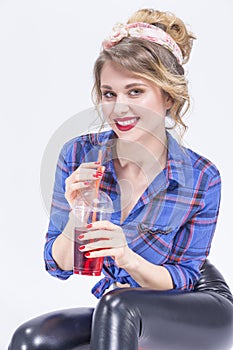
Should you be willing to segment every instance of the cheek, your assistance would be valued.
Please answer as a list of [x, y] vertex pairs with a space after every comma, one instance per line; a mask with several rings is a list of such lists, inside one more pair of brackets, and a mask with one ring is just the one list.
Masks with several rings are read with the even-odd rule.
[[154, 93], [148, 94], [146, 99], [144, 100], [143, 105], [152, 111], [161, 115], [162, 114], [164, 114], [164, 110], [166, 110], [166, 99], [161, 92], [158, 92]]
[[150, 104], [146, 103], [148, 104], [143, 105], [145, 104], [131, 106], [131, 110], [133, 111], [133, 114], [138, 116], [142, 118], [143, 121], [149, 123], [153, 123], [154, 120], [158, 120], [162, 121], [164, 118], [164, 112], [162, 107], [161, 109], [161, 105], [158, 105], [155, 103]]
[[163, 114], [164, 110], [164, 102], [163, 100], [158, 98], [153, 98], [155, 99], [152, 99], [148, 105], [148, 108], [151, 108], [149, 109], [155, 112], [153, 113], [161, 114], [159, 115]]
[[104, 103], [104, 105], [103, 103], [101, 107], [103, 114], [103, 115], [105, 118], [106, 119], [110, 119], [111, 115], [113, 112], [114, 108], [114, 104], [112, 103]]

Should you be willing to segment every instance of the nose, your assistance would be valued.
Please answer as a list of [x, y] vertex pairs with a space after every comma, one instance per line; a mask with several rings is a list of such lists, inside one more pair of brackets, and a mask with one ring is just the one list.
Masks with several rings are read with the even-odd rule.
[[126, 114], [129, 110], [129, 106], [128, 103], [122, 98], [120, 97], [119, 96], [115, 102], [114, 109], [114, 114], [118, 116], [121, 116]]

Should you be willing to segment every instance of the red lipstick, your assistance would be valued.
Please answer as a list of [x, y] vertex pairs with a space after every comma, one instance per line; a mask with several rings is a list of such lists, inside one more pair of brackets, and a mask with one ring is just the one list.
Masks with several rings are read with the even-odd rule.
[[139, 117], [135, 117], [131, 116], [133, 117], [116, 118], [115, 117], [114, 121], [117, 127], [120, 131], [128, 131], [132, 129], [137, 123], [140, 118]]

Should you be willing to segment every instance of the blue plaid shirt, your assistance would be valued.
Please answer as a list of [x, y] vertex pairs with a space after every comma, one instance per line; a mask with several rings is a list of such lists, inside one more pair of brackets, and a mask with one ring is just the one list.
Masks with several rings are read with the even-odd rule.
[[[189, 149], [179, 145], [175, 139], [167, 131], [168, 153], [166, 168], [157, 175], [145, 191], [125, 221], [121, 224], [120, 190], [113, 164], [112, 153], [112, 148], [116, 140], [116, 134], [112, 130], [99, 133], [94, 133], [80, 136], [67, 142], [62, 148], [57, 165], [49, 226], [46, 236], [44, 255], [46, 268], [50, 274], [61, 279], [67, 279], [74, 272], [61, 270], [53, 259], [52, 254], [52, 246], [54, 241], [63, 230], [67, 223], [70, 207], [64, 196], [65, 188], [65, 179], [83, 162], [97, 161], [99, 148], [103, 151], [103, 164], [106, 168], [99, 187], [110, 196], [114, 205], [114, 211], [111, 218], [111, 222], [122, 227], [129, 246], [133, 251], [152, 263], [164, 266], [169, 272], [173, 280], [174, 289], [181, 290], [192, 290], [200, 276], [200, 269], [209, 253], [212, 240], [216, 225], [220, 202], [221, 188], [221, 181], [219, 172], [213, 163]], [[118, 268], [114, 261], [111, 257], [105, 257], [102, 271], [105, 276], [93, 287], [92, 292], [97, 298], [101, 297], [105, 291], [114, 282], [129, 283], [131, 287], [141, 287], [123, 268]]]

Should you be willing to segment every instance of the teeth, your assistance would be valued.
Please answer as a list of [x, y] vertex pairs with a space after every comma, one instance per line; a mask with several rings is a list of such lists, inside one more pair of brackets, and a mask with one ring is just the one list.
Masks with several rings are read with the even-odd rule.
[[133, 119], [126, 121], [117, 121], [118, 124], [122, 126], [126, 126], [131, 124], [135, 122], [136, 120], [136, 118], [133, 118]]

